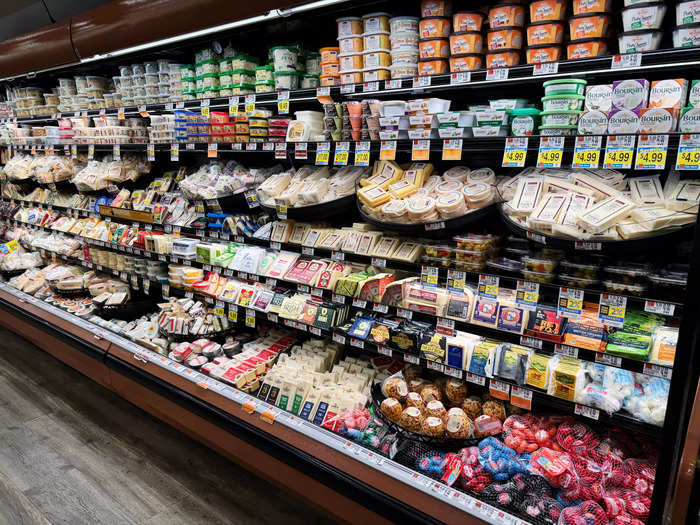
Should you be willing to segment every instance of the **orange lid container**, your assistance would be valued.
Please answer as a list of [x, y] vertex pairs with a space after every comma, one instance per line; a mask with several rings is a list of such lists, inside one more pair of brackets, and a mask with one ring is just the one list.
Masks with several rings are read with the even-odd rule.
[[503, 49], [521, 49], [523, 44], [523, 30], [518, 27], [504, 27], [490, 30], [487, 34], [487, 49], [491, 51]]
[[483, 36], [481, 32], [477, 31], [461, 31], [450, 35], [449, 39], [450, 45], [450, 52], [453, 54], [476, 53], [483, 53]]
[[566, 7], [566, 0], [535, 0], [530, 5], [530, 20], [532, 23], [544, 21], [556, 21], [564, 19]]
[[539, 22], [529, 25], [526, 30], [527, 34], [527, 42], [528, 46], [531, 46], [547, 44], [559, 44], [563, 42], [564, 36], [564, 23], [556, 21], [552, 22]]

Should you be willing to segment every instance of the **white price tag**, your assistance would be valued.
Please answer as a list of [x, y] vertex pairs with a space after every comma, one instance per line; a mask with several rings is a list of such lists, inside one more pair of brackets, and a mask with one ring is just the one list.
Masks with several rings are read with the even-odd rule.
[[616, 55], [612, 57], [611, 69], [616, 69], [637, 68], [641, 66], [642, 57], [642, 53], [627, 53], [629, 54]]
[[401, 79], [393, 79], [391, 80], [387, 80], [386, 79], [384, 88], [385, 90], [400, 89], [402, 85], [402, 83]]
[[546, 75], [552, 75], [558, 73], [558, 68], [559, 62], [546, 62], [544, 63], [538, 63], [533, 66], [533, 76]]
[[388, 305], [384, 304], [376, 303], [373, 306], [373, 311], [386, 314], [388, 311]]
[[403, 357], [404, 361], [412, 364], [416, 364], [416, 365], [420, 363], [420, 361], [419, 357], [411, 354], [404, 353]]
[[379, 82], [377, 81], [373, 81], [371, 82], [367, 82], [363, 83], [363, 91], [364, 93], [375, 92], [379, 90]]
[[598, 242], [586, 241], [575, 241], [575, 250], [586, 251], [602, 251], [602, 243]]
[[385, 356], [392, 357], [392, 350], [393, 349], [382, 346], [378, 346], [377, 349], [378, 353]]
[[428, 360], [426, 364], [428, 369], [433, 370], [440, 372], [444, 372], [444, 368], [442, 364], [438, 363]]
[[622, 362], [622, 358], [618, 356], [614, 356], [606, 353], [597, 352], [595, 356], [595, 362], [598, 363], [617, 367], [621, 367]]
[[410, 310], [405, 309], [397, 307], [397, 316], [400, 317], [410, 320], [412, 319], [413, 312]]
[[675, 309], [675, 305], [673, 304], [655, 301], [645, 301], [644, 309], [646, 312], [655, 313], [668, 316], [673, 316]]
[[354, 298], [352, 302], [352, 306], [357, 308], [364, 309], [365, 309], [367, 305], [367, 301]]
[[466, 372], [466, 379], [467, 381], [481, 386], [485, 386], [486, 378], [477, 374], [469, 373], [471, 372]]
[[574, 412], [576, 415], [580, 415], [598, 421], [600, 412], [596, 409], [580, 404], [576, 404], [575, 407]]
[[672, 374], [672, 369], [668, 367], [663, 366], [649, 363], [644, 363], [644, 373], [650, 375], [667, 379], [671, 380]]
[[574, 358], [578, 358], [578, 348], [567, 345], [561, 344], [556, 344], [554, 348], [554, 353]]
[[413, 77], [413, 80], [412, 85], [413, 89], [419, 89], [423, 88], [428, 87], [431, 85], [431, 77], [429, 76], [419, 76], [417, 77]]
[[462, 72], [455, 72], [451, 73], [450, 80], [451, 85], [467, 83], [471, 81], [471, 72], [467, 71]]
[[305, 142], [296, 142], [295, 145], [295, 159], [300, 160], [306, 160], [307, 158], [307, 143]]
[[449, 365], [444, 365], [444, 372], [445, 374], [458, 379], [462, 379], [463, 377], [463, 371], [460, 369], [448, 366]]
[[520, 342], [521, 345], [526, 346], [540, 350], [543, 348], [543, 341], [534, 337], [522, 336], [521, 335]]
[[355, 93], [355, 84], [350, 83], [352, 84], [344, 84], [340, 86], [340, 90], [341, 94], [350, 94]]
[[345, 344], [345, 336], [336, 332], [333, 332], [333, 338], [332, 336], [333, 341], [338, 343], [341, 344]]
[[438, 317], [436, 324], [436, 332], [442, 335], [450, 336], [450, 337], [454, 336], [455, 332], [455, 320]]
[[496, 81], [507, 80], [509, 71], [508, 68], [501, 68], [487, 69], [486, 80], [491, 81]]

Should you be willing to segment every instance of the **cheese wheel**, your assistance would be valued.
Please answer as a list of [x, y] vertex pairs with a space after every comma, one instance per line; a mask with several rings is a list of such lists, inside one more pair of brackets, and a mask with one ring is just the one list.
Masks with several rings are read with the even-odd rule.
[[461, 191], [463, 187], [463, 184], [455, 180], [450, 181], [446, 181], [441, 183], [436, 186], [435, 190], [438, 196], [445, 193], [449, 193], [454, 192]]
[[427, 217], [437, 216], [435, 208], [435, 200], [430, 197], [409, 198], [408, 205], [408, 213], [411, 218], [415, 220], [422, 221]]
[[482, 168], [475, 170], [471, 171], [467, 178], [469, 183], [483, 183], [491, 185], [495, 183], [495, 175], [494, 171], [490, 168]]
[[442, 218], [451, 218], [460, 216], [467, 213], [468, 209], [462, 194], [456, 191], [442, 194], [436, 199], [436, 208]]
[[443, 181], [442, 180], [439, 176], [435, 175], [431, 175], [433, 176], [428, 177], [423, 187], [429, 192], [427, 193], [432, 193], [437, 185], [441, 183]]
[[465, 184], [470, 173], [470, 168], [462, 166], [458, 166], [449, 169], [443, 174], [442, 178], [446, 181], [450, 181], [455, 180]]
[[381, 213], [382, 213], [391, 219], [396, 219], [401, 217], [405, 215], [408, 209], [408, 204], [406, 200], [391, 200], [391, 201], [383, 205], [381, 209]]

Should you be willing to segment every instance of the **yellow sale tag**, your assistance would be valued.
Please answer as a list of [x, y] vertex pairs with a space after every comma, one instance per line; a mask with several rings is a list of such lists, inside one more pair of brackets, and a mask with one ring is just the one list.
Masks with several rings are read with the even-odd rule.
[[551, 165], [549, 164], [561, 165], [562, 155], [562, 150], [556, 149], [546, 150], [540, 149], [538, 156], [537, 162], [538, 166]]
[[580, 166], [584, 165], [589, 166], [597, 166], [599, 163], [600, 149], [582, 149], [576, 151], [574, 155], [574, 166]]
[[219, 317], [224, 317], [225, 314], [224, 309], [223, 307], [218, 307], [214, 308], [214, 314]]
[[607, 149], [604, 161], [604, 165], [606, 168], [615, 166], [620, 165], [630, 165], [632, 160], [633, 150], [631, 149], [617, 149], [611, 150]]
[[697, 170], [700, 169], [700, 150], [696, 149], [681, 151], [678, 156], [678, 161], [679, 169]]
[[201, 108], [201, 115], [205, 117], [209, 117], [210, 115], [210, 110], [209, 106], [206, 106]]
[[253, 102], [251, 103], [246, 103], [245, 106], [245, 112], [249, 115], [254, 113], [255, 111], [255, 103]]
[[339, 150], [341, 151], [336, 150], [334, 157], [334, 164], [337, 165], [347, 165], [348, 161], [349, 153], [347, 150]]
[[288, 114], [289, 112], [289, 102], [288, 98], [283, 100], [279, 100], [278, 103], [278, 113], [281, 114]]
[[358, 166], [366, 166], [369, 164], [370, 152], [366, 150], [362, 150], [364, 151], [356, 151], [355, 156], [355, 165]]
[[238, 318], [237, 317], [238, 313], [237, 309], [233, 309], [228, 311], [228, 319], [233, 322], [237, 322]]
[[317, 151], [316, 156], [315, 164], [318, 165], [328, 165], [329, 161], [329, 157], [330, 155], [328, 150], [324, 150], [320, 151]]

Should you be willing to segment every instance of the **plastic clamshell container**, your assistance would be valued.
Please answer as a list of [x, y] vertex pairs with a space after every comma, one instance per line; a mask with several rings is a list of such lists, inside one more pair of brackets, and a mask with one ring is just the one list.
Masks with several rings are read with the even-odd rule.
[[557, 45], [540, 45], [538, 46], [531, 46], [525, 49], [526, 57], [526, 64], [532, 64], [554, 62], [561, 60], [562, 54], [561, 46]]
[[622, 14], [623, 28], [625, 32], [632, 31], [650, 29], [660, 29], [667, 8], [664, 2], [648, 2], [628, 7], [622, 9]]
[[556, 267], [558, 263], [557, 259], [541, 257], [526, 256], [522, 258], [526, 269], [532, 271], [536, 272], [540, 272], [551, 273]]
[[524, 278], [529, 281], [533, 282], [542, 283], [550, 283], [554, 282], [556, 276], [552, 273], [544, 272], [539, 272], [527, 269], [524, 269], [522, 273]]
[[480, 69], [483, 67], [484, 58], [482, 54], [468, 53], [456, 54], [451, 56], [449, 60], [450, 64], [450, 71], [455, 72], [472, 71]]
[[539, 22], [528, 25], [526, 30], [527, 36], [527, 45], [532, 46], [548, 44], [562, 44], [564, 37], [564, 31], [565, 27], [562, 22], [554, 21], [556, 22]]
[[478, 11], [461, 11], [463, 12], [454, 13], [452, 19], [454, 32], [475, 31], [480, 32], [482, 28], [483, 23], [486, 18], [484, 14]]
[[600, 268], [600, 264], [593, 264], [589, 259], [563, 259], [558, 263], [562, 272], [570, 276], [595, 280], [598, 276]]
[[531, 22], [553, 21], [564, 20], [566, 5], [566, 0], [533, 0], [530, 5], [530, 18]]
[[578, 277], [562, 273], [558, 277], [558, 281], [563, 285], [574, 288], [586, 288], [591, 287], [597, 283], [597, 279], [586, 278], [582, 277]]
[[556, 80], [551, 80], [543, 83], [546, 97], [552, 96], [571, 95], [577, 95], [581, 96], [585, 95], [586, 80], [580, 79], [558, 79]]
[[495, 273], [509, 275], [515, 277], [519, 277], [524, 269], [524, 263], [521, 261], [504, 257], [500, 257], [488, 260], [486, 263], [487, 268]]

